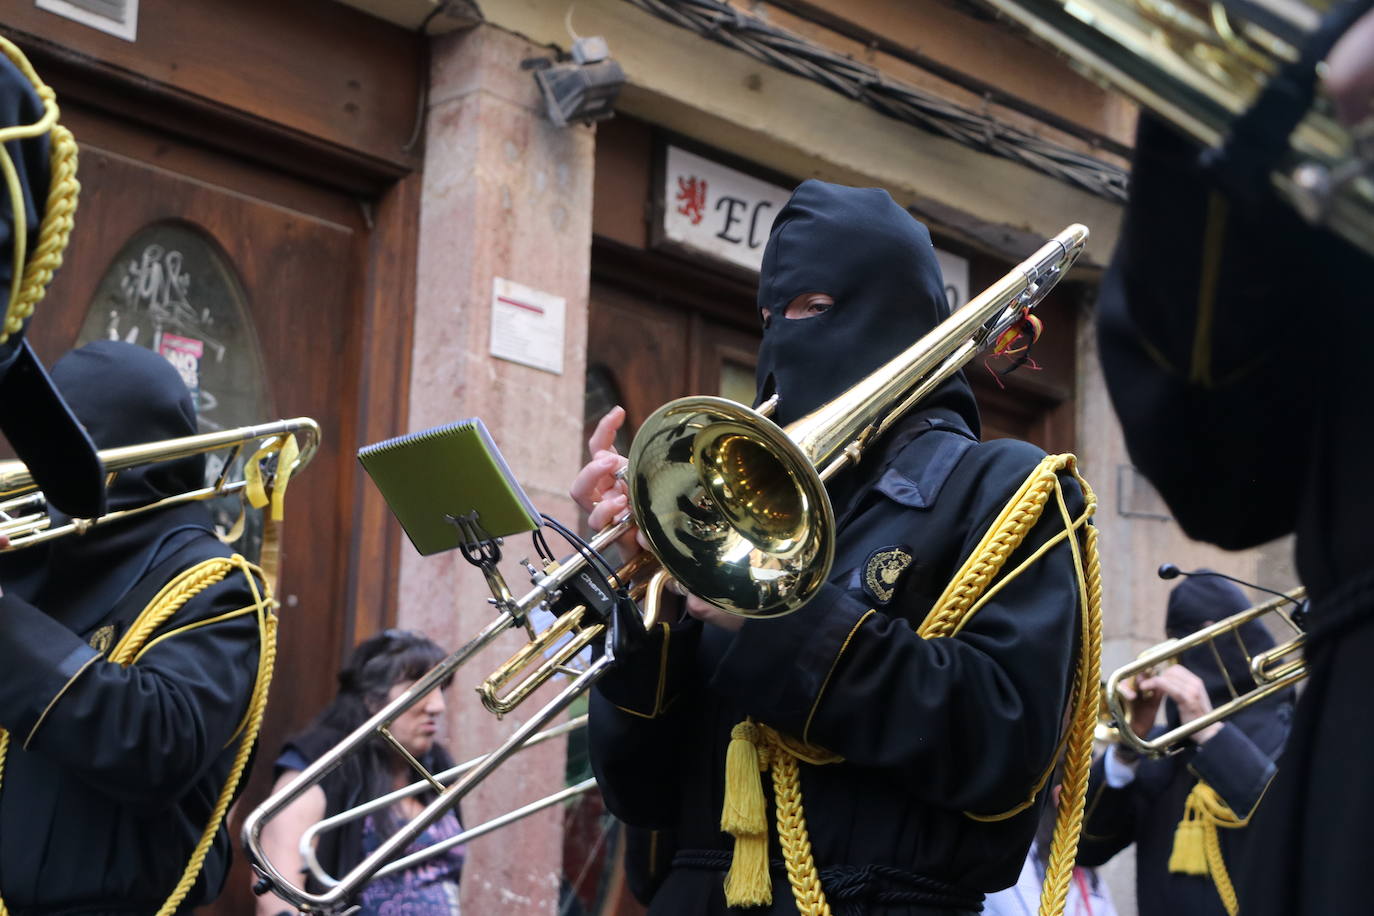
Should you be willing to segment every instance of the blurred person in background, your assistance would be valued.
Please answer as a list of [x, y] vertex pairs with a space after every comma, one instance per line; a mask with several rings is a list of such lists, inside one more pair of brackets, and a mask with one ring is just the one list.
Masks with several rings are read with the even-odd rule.
[[[1131, 844], [1136, 844], [1137, 897], [1139, 916], [1236, 916], [1235, 884], [1246, 867], [1246, 851], [1254, 836], [1248, 824], [1277, 771], [1276, 762], [1288, 734], [1295, 692], [1288, 688], [1193, 734], [1182, 753], [1145, 760], [1124, 744], [1114, 745], [1095, 763], [1090, 781], [1078, 862], [1100, 866]], [[1215, 652], [1205, 644], [1186, 650], [1175, 664], [1123, 688], [1129, 703], [1130, 727], [1140, 737], [1154, 737], [1166, 729], [1154, 724], [1163, 703], [1169, 729], [1194, 720], [1255, 685], [1246, 656], [1274, 647], [1274, 640], [1261, 622], [1251, 620], [1240, 627], [1238, 638], [1216, 639]], [[1252, 606], [1238, 586], [1200, 571], [1170, 590], [1165, 633], [1177, 639]]]
[[[1006, 889], [987, 895], [983, 911], [984, 916], [1035, 916], [1039, 913], [1044, 881], [1047, 870], [1060, 786], [1056, 779], [1051, 798], [1052, 804], [1043, 811], [1037, 832], [1016, 884]], [[1117, 916], [1108, 886], [1094, 868], [1078, 865], [1074, 870], [1063, 916]]]
[[[415, 682], [448, 654], [430, 639], [414, 631], [389, 629], [358, 644], [338, 677], [338, 694], [307, 729], [287, 741], [276, 761], [274, 793]], [[268, 856], [287, 878], [300, 878], [312, 894], [327, 890], [311, 876], [299, 851], [299, 839], [312, 824], [414, 782], [421, 778], [399, 754], [379, 737], [352, 755], [265, 825], [261, 839]], [[400, 873], [372, 879], [358, 895], [359, 916], [418, 914], [426, 916], [459, 916], [459, 883], [465, 859], [465, 846], [458, 846]], [[368, 815], [321, 834], [316, 847], [316, 859], [329, 875], [337, 877], [351, 869], [434, 799], [433, 791], [404, 798], [385, 811]], [[436, 739], [443, 722], [447, 682], [397, 718], [388, 730], [432, 774], [454, 766], [450, 754]], [[462, 832], [461, 815], [456, 807], [431, 825], [407, 850], [407, 855]], [[295, 912], [284, 901], [269, 893], [258, 898], [257, 913], [264, 916]]]

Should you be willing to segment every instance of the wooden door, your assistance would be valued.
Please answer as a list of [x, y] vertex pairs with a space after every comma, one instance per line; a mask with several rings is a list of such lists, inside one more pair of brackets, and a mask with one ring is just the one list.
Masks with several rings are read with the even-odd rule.
[[[755, 357], [759, 336], [752, 292], [743, 284], [732, 282], [713, 283], [695, 270], [688, 279], [651, 271], [625, 271], [602, 251], [603, 258], [594, 262], [589, 315], [585, 426], [588, 434], [605, 411], [618, 404], [626, 409], [628, 419], [617, 440], [620, 451], [626, 454], [634, 432], [650, 413], [669, 400], [693, 394], [721, 395], [748, 404], [753, 402]], [[595, 790], [579, 799], [566, 813], [563, 873], [564, 912], [580, 912], [593, 916], [639, 916], [645, 909], [633, 899], [626, 882], [624, 853], [628, 843], [622, 829], [605, 809]], [[584, 742], [569, 741], [569, 781], [590, 771]]]
[[[248, 422], [312, 416], [324, 430], [320, 452], [289, 488], [282, 555], [279, 644], [275, 675], [254, 774], [238, 805], [240, 813], [265, 795], [274, 759], [284, 737], [325, 704], [334, 692], [332, 673], [349, 637], [348, 591], [361, 356], [362, 300], [358, 286], [366, 240], [361, 210], [353, 200], [84, 111], [68, 110], [65, 119], [80, 141], [81, 202], [65, 261], [32, 325], [31, 338], [48, 365], [79, 339], [102, 335], [105, 327], [122, 338], [157, 348], [142, 311], [151, 300], [178, 305], [190, 318], [161, 330], [185, 348], [193, 347], [207, 367], [228, 348], [239, 363], [206, 394], [220, 406], [240, 389], [261, 388], [258, 402], [267, 413]], [[241, 854], [215, 912], [251, 912], [250, 876]], [[208, 291], [218, 286], [240, 296], [240, 318], [209, 320]], [[231, 826], [237, 847], [237, 817]]]
[[738, 290], [726, 287], [727, 306], [741, 319], [729, 319], [696, 308], [690, 295], [652, 294], [609, 278], [593, 277], [588, 332], [588, 429], [610, 407], [620, 403], [627, 411], [626, 431], [621, 437], [625, 446], [643, 420], [656, 408], [673, 399], [694, 394], [721, 395], [750, 405], [754, 395], [754, 369], [760, 332], [746, 324], [753, 313], [753, 298], [745, 299]]

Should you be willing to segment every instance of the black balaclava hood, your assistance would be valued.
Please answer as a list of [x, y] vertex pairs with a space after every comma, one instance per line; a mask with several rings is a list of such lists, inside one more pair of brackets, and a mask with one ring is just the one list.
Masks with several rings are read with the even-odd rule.
[[[162, 356], [146, 348], [118, 341], [96, 341], [66, 354], [54, 366], [51, 374], [57, 387], [100, 450], [197, 434], [197, 421], [193, 398], [177, 370]], [[203, 484], [206, 457], [198, 456], [121, 472], [109, 494], [110, 510], [139, 505]]]
[[[758, 403], [774, 392], [780, 394], [774, 421], [785, 426], [845, 391], [925, 335], [949, 314], [942, 276], [928, 230], [881, 189], [845, 187], [810, 179], [798, 187], [774, 221], [761, 267], [757, 305], [768, 317], [757, 357]], [[976, 402], [961, 372], [932, 393], [920, 407], [945, 407], [958, 413], [976, 436], [980, 431]], [[786, 319], [784, 310], [797, 295], [812, 292], [828, 293], [835, 305], [823, 313], [806, 319]]]
[[[1235, 636], [1225, 636], [1215, 641], [1216, 655], [1205, 645], [1188, 650], [1181, 655], [1179, 662], [1203, 680], [1214, 706], [1231, 697], [1227, 681], [1216, 661], [1219, 654], [1232, 685], [1240, 693], [1255, 687], [1246, 656], [1246, 650], [1252, 655], [1273, 647], [1276, 642], [1260, 621], [1249, 621], [1241, 626]], [[1250, 607], [1251, 603], [1236, 584], [1216, 576], [1193, 574], [1173, 588], [1169, 596], [1166, 617], [1166, 634], [1171, 638], [1180, 638]], [[1210, 570], [1197, 570], [1204, 574]]]
[[[96, 527], [84, 535], [70, 535], [45, 544], [0, 555], [0, 579], [7, 593], [26, 599], [80, 633], [101, 620], [153, 565], [184, 539], [213, 533], [213, 524], [203, 504], [197, 503], [162, 509]], [[193, 435], [198, 431], [192, 396], [175, 368], [162, 356], [145, 348], [117, 341], [97, 341], [67, 354], [55, 364], [51, 373], [58, 390], [101, 449]], [[109, 510], [139, 506], [204, 484], [205, 456], [196, 456], [120, 472], [109, 493]], [[54, 511], [56, 525], [66, 520]]]

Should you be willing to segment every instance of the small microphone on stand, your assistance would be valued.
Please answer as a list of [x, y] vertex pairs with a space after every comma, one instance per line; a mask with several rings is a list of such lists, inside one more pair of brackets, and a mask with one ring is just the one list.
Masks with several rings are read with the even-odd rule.
[[1299, 601], [1284, 593], [1260, 586], [1250, 582], [1225, 574], [1213, 571], [1183, 571], [1174, 563], [1164, 563], [1158, 569], [1157, 573], [1160, 579], [1171, 580], [1180, 576], [1208, 576], [1221, 578], [1244, 586], [1282, 598], [1295, 606], [1296, 609], [1291, 616], [1294, 624], [1303, 629], [1307, 608], [1306, 601]]

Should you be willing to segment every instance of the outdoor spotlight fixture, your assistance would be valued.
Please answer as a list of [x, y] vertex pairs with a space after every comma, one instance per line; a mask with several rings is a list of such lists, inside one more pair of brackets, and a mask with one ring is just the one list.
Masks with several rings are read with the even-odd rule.
[[534, 76], [543, 98], [549, 119], [557, 126], [562, 127], [574, 122], [590, 123], [613, 116], [613, 106], [626, 79], [621, 67], [609, 57], [608, 47], [603, 37], [593, 36], [576, 39], [572, 44], [570, 60], [563, 62], [540, 59], [525, 61], [524, 66], [535, 70]]

